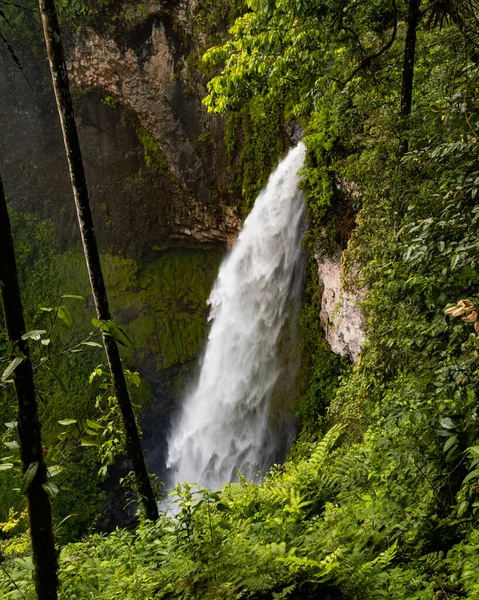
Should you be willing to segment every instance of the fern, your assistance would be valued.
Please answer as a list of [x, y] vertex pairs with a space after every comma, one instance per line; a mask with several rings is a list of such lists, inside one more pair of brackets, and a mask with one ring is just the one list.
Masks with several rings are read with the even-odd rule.
[[316, 477], [318, 475], [330, 451], [341, 434], [344, 429], [344, 425], [340, 424], [336, 424], [326, 433], [322, 440], [318, 443], [309, 460], [309, 465]]

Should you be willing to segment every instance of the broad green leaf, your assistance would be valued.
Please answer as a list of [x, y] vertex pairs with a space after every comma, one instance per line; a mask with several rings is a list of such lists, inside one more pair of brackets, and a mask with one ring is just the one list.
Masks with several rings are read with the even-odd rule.
[[32, 330], [30, 331], [25, 333], [22, 337], [23, 340], [32, 339], [36, 341], [40, 340], [42, 335], [46, 334], [46, 330]]
[[472, 457], [474, 457], [479, 458], [479, 446], [472, 446], [467, 448], [467, 453]]
[[65, 420], [60, 420], [57, 422], [61, 425], [67, 426], [73, 424], [77, 423], [77, 420], [75, 419], [63, 419]]
[[47, 468], [47, 474], [50, 478], [54, 477], [60, 473], [64, 469], [59, 465], [54, 465]]
[[468, 501], [464, 500], [459, 505], [457, 511], [458, 516], [461, 517], [464, 513], [468, 507], [469, 504]]
[[66, 298], [71, 299], [77, 299], [75, 300], [85, 301], [85, 299], [83, 296], [70, 294], [64, 294], [63, 296], [62, 294], [62, 299]]
[[440, 419], [440, 425], [446, 429], [454, 429], [456, 426], [450, 417], [444, 417]]
[[131, 339], [122, 328], [117, 325], [110, 320], [101, 320], [94, 318], [91, 323], [97, 328], [101, 329], [107, 334], [114, 338], [118, 343], [128, 348], [133, 349], [135, 347]]
[[96, 318], [92, 318], [91, 323], [92, 321], [93, 326], [98, 329], [103, 329], [107, 326], [105, 325], [109, 322], [106, 320], [100, 320]]
[[62, 306], [59, 306], [56, 312], [56, 317], [62, 321], [66, 326], [66, 327], [71, 328], [73, 325], [73, 320], [71, 315], [68, 309], [64, 305], [60, 305]]
[[459, 450], [458, 445], [453, 445], [450, 449], [446, 454], [445, 456], [445, 460], [446, 462], [450, 462], [455, 459], [461, 454]]
[[6, 422], [5, 425], [7, 428], [12, 429], [16, 428], [18, 424], [18, 422], [17, 421], [13, 421], [11, 422]]
[[92, 440], [82, 439], [81, 441], [81, 445], [87, 447], [91, 447], [89, 446], [96, 447], [101, 447], [101, 444], [98, 442]]
[[25, 357], [16, 356], [12, 361], [5, 370], [2, 375], [1, 380], [2, 382], [6, 381], [18, 366], [23, 362], [24, 358]]
[[457, 443], [457, 435], [452, 435], [454, 436], [450, 436], [444, 445], [443, 451], [446, 452], [454, 445]]
[[45, 346], [47, 346], [51, 343], [51, 339], [50, 338], [46, 338], [46, 339], [41, 340], [41, 344]]
[[7, 470], [12, 469], [14, 465], [11, 463], [3, 463], [5, 464], [0, 464], [0, 471], [4, 471]]
[[463, 483], [465, 483], [473, 479], [478, 479], [479, 477], [479, 469], [476, 469], [472, 471], [464, 478]]
[[80, 343], [82, 345], [94, 347], [103, 348], [102, 344], [92, 341], [85, 341]]
[[86, 422], [88, 426], [94, 429], [104, 429], [104, 427], [99, 423], [95, 421], [91, 420], [87, 420]]
[[54, 482], [48, 481], [44, 483], [43, 482], [42, 487], [52, 498], [58, 494], [59, 490], [57, 486]]
[[22, 480], [21, 491], [22, 494], [26, 494], [28, 491], [38, 470], [39, 463], [35, 461], [30, 464], [27, 469], [23, 476]]
[[18, 449], [20, 448], [19, 444], [15, 441], [10, 441], [12, 442], [5, 442], [4, 445], [10, 449]]

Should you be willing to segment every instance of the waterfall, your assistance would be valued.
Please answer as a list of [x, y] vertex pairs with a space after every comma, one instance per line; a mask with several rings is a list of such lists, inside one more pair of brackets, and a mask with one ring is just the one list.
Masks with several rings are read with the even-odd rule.
[[284, 433], [271, 431], [269, 407], [281, 371], [278, 353], [278, 342], [291, 314], [294, 301], [298, 299], [302, 269], [301, 237], [303, 232], [304, 206], [302, 193], [297, 190], [298, 179], [297, 172], [304, 162], [305, 146], [301, 143], [288, 153], [270, 177], [267, 185], [259, 195], [234, 246], [223, 262], [209, 299], [211, 327], [197, 383], [184, 400], [180, 416], [168, 440], [168, 466], [172, 471], [174, 481], [188, 481], [215, 488], [235, 479], [239, 470], [248, 478], [254, 477], [258, 471], [269, 468], [277, 457], [277, 441]]

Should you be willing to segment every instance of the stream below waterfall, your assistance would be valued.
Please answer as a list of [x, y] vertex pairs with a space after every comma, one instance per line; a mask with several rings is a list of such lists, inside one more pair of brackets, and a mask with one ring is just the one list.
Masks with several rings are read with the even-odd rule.
[[[223, 261], [209, 299], [211, 327], [197, 380], [183, 400], [179, 416], [172, 428], [168, 441], [168, 463], [171, 484], [181, 481], [195, 482], [214, 489], [236, 479], [239, 471], [248, 479], [266, 470], [276, 461], [281, 460], [291, 441], [292, 431], [285, 426], [279, 431], [275, 429], [270, 410], [273, 396], [281, 392], [278, 388], [284, 366], [284, 349], [280, 352], [281, 340], [297, 313], [300, 298], [304, 258], [301, 243], [304, 226], [304, 202], [302, 193], [298, 189], [298, 170], [303, 166], [305, 147], [301, 142], [287, 154], [270, 177], [266, 186], [259, 195], [234, 246]], [[295, 380], [295, 372], [287, 372], [288, 380]]]

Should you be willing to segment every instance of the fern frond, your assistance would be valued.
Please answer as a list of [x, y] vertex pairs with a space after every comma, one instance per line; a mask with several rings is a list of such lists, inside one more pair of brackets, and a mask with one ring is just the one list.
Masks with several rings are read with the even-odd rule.
[[332, 448], [344, 429], [344, 425], [340, 424], [336, 424], [325, 434], [322, 440], [318, 443], [309, 460], [308, 463], [314, 472], [315, 476], [318, 476], [319, 472]]
[[274, 503], [283, 504], [288, 502], [290, 498], [292, 491], [292, 484], [291, 480], [286, 482], [276, 482], [265, 488], [263, 492], [266, 500]]

